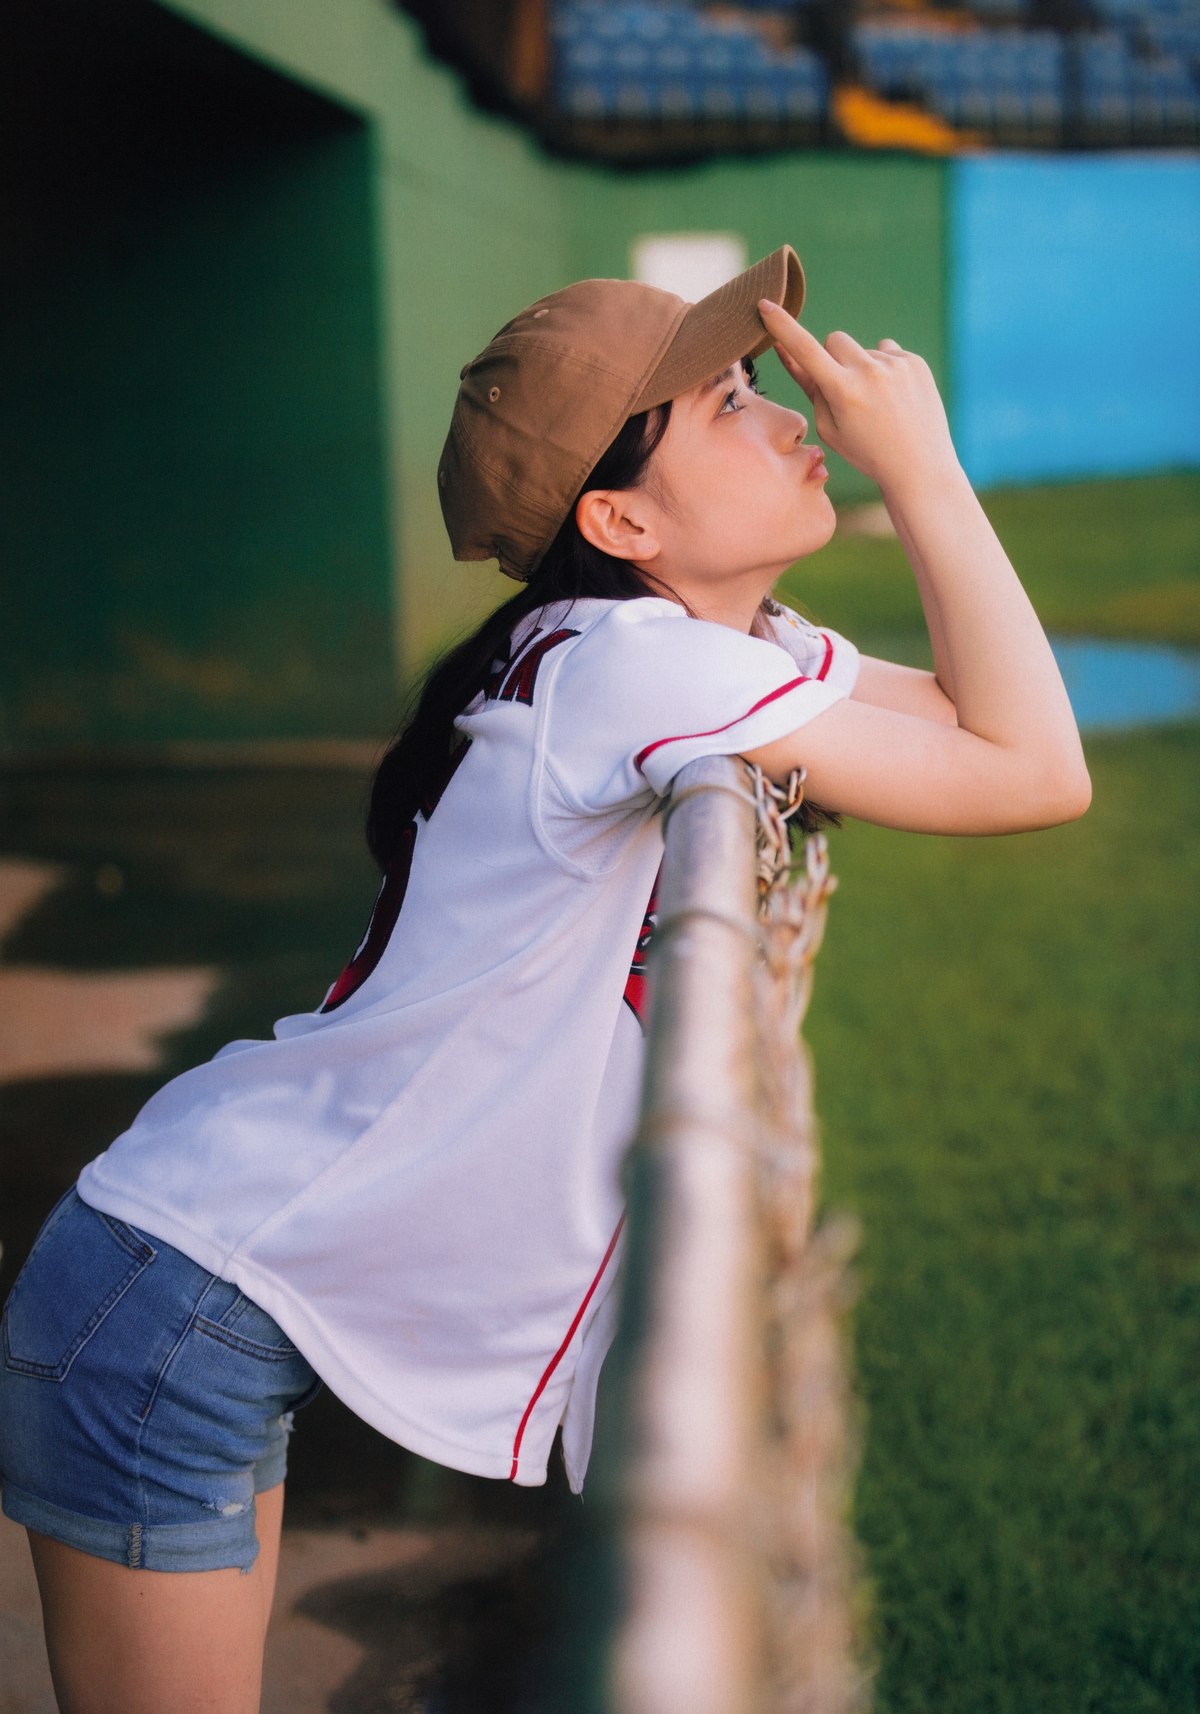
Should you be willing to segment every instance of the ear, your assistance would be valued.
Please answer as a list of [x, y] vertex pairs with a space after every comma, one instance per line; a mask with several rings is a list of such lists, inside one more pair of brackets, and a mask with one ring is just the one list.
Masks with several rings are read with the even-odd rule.
[[589, 490], [580, 497], [575, 510], [575, 521], [582, 536], [595, 547], [615, 557], [637, 562], [646, 562], [657, 556], [661, 550], [661, 541], [654, 527], [653, 508], [643, 489], [616, 490]]

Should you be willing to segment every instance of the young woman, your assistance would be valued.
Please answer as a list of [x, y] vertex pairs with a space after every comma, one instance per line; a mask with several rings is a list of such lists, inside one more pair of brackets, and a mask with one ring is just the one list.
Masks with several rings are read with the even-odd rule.
[[[745, 754], [778, 778], [803, 765], [811, 803], [898, 828], [976, 835], [1042, 827], [1082, 814], [1090, 789], [1072, 713], [1042, 629], [957, 460], [927, 363], [888, 338], [869, 351], [841, 331], [821, 343], [797, 323], [804, 277], [786, 246], [696, 305], [634, 282], [584, 281], [531, 305], [465, 367], [437, 480], [456, 558], [497, 558], [523, 588], [432, 673], [412, 721], [378, 770], [367, 833], [385, 876], [364, 941], [316, 1011], [280, 1020], [270, 1041], [238, 1041], [161, 1090], [51, 1214], [4, 1311], [0, 1431], [5, 1510], [29, 1528], [57, 1694], [65, 1714], [241, 1713], [257, 1708], [291, 1414], [324, 1381], [379, 1430], [422, 1454], [476, 1474], [540, 1484], [557, 1430], [576, 1491], [588, 1462], [596, 1381], [612, 1332], [623, 1219], [618, 1168], [634, 1119], [641, 1064], [641, 960], [652, 932], [663, 798], [680, 767], [701, 753]], [[820, 438], [877, 482], [917, 578], [933, 647], [933, 674], [870, 659], [770, 600], [778, 575], [834, 534], [825, 468], [805, 415], [756, 392], [752, 359], [772, 344], [810, 401]]]

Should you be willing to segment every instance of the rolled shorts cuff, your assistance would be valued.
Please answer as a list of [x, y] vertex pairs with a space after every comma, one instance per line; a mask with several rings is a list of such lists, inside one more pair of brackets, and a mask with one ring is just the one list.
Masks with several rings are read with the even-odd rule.
[[145, 1526], [136, 1522], [125, 1524], [96, 1519], [57, 1506], [6, 1482], [0, 1495], [0, 1504], [9, 1520], [90, 1554], [134, 1569], [174, 1572], [191, 1572], [235, 1568], [248, 1574], [258, 1555], [254, 1506], [249, 1504], [234, 1516], [217, 1516], [202, 1522]]

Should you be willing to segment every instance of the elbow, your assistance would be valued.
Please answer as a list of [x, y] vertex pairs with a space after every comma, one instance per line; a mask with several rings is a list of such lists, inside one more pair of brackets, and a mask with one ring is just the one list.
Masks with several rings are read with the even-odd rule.
[[1090, 807], [1092, 796], [1091, 777], [1081, 753], [1077, 760], [1070, 766], [1064, 769], [1055, 777], [1048, 807], [1053, 811], [1046, 825], [1058, 825], [1080, 819]]
[[992, 830], [1006, 832], [1029, 832], [1047, 829], [1080, 819], [1086, 812], [1091, 803], [1091, 780], [1085, 764], [1080, 758], [1067, 765], [1057, 766], [1047, 763], [1038, 770], [1026, 770], [1019, 789], [1012, 793], [1002, 824]]

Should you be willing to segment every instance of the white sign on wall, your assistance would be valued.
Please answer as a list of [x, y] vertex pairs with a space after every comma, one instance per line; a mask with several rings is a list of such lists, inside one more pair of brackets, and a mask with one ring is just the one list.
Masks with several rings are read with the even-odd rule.
[[696, 302], [743, 271], [748, 265], [745, 240], [733, 233], [682, 232], [669, 234], [653, 234], [636, 238], [631, 245], [631, 274], [634, 279], [672, 292], [688, 301]]

